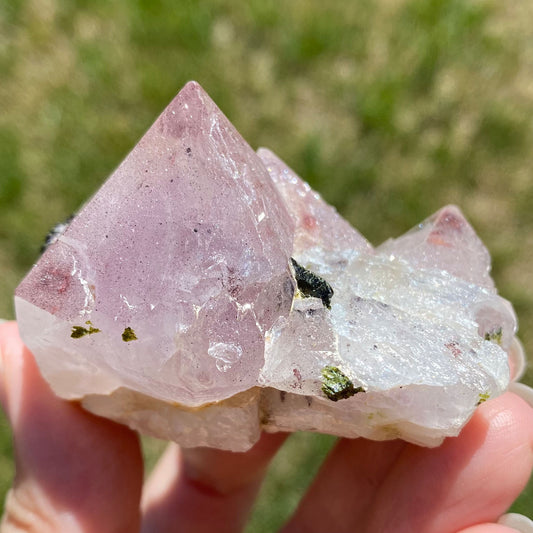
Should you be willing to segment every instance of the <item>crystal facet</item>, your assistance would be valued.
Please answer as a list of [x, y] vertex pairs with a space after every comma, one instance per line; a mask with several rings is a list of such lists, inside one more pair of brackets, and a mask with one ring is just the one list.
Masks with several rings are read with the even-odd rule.
[[179, 93], [110, 178], [53, 242], [16, 290], [16, 308], [22, 336], [34, 354], [42, 372], [58, 395], [81, 401], [86, 408], [148, 434], [177, 441], [184, 446], [212, 446], [236, 451], [247, 450], [262, 432], [306, 430], [382, 440], [397, 438], [428, 446], [438, 445], [445, 436], [457, 435], [479, 403], [504, 391], [510, 378], [507, 357], [517, 326], [511, 305], [497, 295], [489, 274], [491, 257], [457, 207], [447, 206], [410, 232], [375, 249], [277, 156], [263, 147], [256, 155], [198, 84], [191, 82]]

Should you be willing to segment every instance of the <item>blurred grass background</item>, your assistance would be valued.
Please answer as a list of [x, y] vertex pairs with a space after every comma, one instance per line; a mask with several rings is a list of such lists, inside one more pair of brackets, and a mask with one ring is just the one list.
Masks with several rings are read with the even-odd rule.
[[[516, 0], [377, 0], [373, 1], [317, 0], [251, 0], [246, 2], [151, 0], [3, 0], [0, 7], [0, 317], [12, 318], [12, 291], [35, 260], [47, 229], [73, 212], [102, 183], [187, 80], [198, 80], [253, 147], [270, 146], [375, 244], [405, 231], [447, 203], [458, 203], [489, 248], [493, 258], [493, 274], [502, 295], [514, 303], [521, 325], [520, 335], [528, 353], [533, 353], [533, 149], [533, 26], [533, 3]], [[273, 531], [292, 509], [333, 441], [329, 436], [294, 435], [274, 463], [248, 531]], [[13, 473], [9, 432], [3, 420], [0, 429], [0, 497], [6, 492]], [[533, 488], [531, 483], [512, 510], [533, 514]], [[151, 465], [162, 443], [146, 440], [145, 450]], [[524, 380], [533, 385], [531, 370]]]

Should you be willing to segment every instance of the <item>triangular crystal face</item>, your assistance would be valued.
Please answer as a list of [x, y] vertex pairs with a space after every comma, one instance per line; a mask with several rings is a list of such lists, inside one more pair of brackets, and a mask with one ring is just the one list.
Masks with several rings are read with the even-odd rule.
[[257, 153], [265, 165], [272, 180], [281, 194], [295, 224], [296, 228], [293, 253], [299, 256], [308, 253], [313, 249], [315, 253], [326, 255], [338, 252], [371, 253], [372, 248], [366, 239], [343, 218], [339, 215], [335, 208], [328, 204], [282, 160], [271, 151], [265, 148], [260, 148]]
[[405, 234], [396, 239], [391, 239], [382, 244], [379, 248], [380, 253], [389, 253], [403, 258], [420, 267], [441, 269], [467, 281], [494, 290], [494, 284], [490, 276], [490, 256], [486, 248], [464, 216], [458, 207], [450, 205], [443, 208]]
[[[178, 94], [126, 158], [17, 288], [17, 309], [21, 330], [30, 348], [39, 353], [49, 345], [46, 355], [48, 373], [63, 372], [65, 364], [89, 365], [94, 369], [95, 379], [89, 377], [75, 386], [64, 384], [71, 398], [89, 392], [106, 392], [120, 384], [169, 401], [197, 405], [227, 397], [254, 386], [264, 359], [264, 333], [278, 317], [289, 312], [293, 290], [288, 264], [293, 242], [293, 223], [262, 162], [200, 86], [192, 81]], [[37, 326], [40, 336], [28, 334]], [[56, 346], [63, 346], [64, 353], [56, 353]]]

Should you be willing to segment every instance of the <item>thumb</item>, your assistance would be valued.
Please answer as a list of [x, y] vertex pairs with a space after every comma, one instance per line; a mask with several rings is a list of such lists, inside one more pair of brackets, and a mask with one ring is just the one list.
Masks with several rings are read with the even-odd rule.
[[0, 377], [0, 400], [13, 430], [16, 470], [14, 485], [7, 497], [5, 511], [0, 528], [1, 533], [17, 532], [122, 533], [139, 531], [139, 505], [142, 482], [142, 459], [136, 434], [122, 426], [83, 411], [77, 404], [58, 399], [41, 377], [32, 355], [21, 341], [16, 324], [12, 322], [0, 325], [0, 350], [2, 371]]

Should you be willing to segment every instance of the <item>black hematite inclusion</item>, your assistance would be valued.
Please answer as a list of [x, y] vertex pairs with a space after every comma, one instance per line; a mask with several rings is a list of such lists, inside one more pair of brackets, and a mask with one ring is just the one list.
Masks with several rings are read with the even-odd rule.
[[334, 293], [332, 288], [329, 283], [319, 276], [301, 266], [291, 257], [291, 261], [294, 271], [298, 289], [305, 297], [315, 297], [321, 299], [325, 307], [329, 309], [331, 308], [331, 299]]

